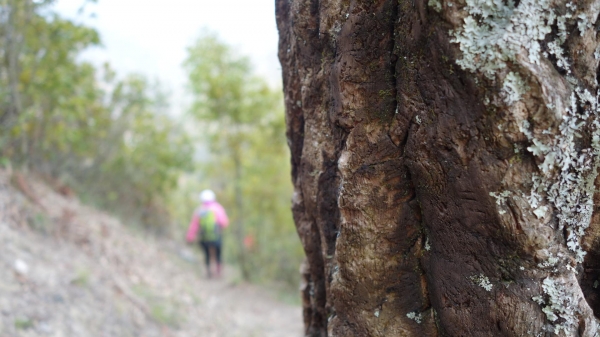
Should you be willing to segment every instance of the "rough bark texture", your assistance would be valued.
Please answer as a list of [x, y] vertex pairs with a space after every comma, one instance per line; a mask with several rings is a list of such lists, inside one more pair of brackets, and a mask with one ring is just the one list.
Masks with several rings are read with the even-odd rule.
[[600, 314], [599, 280], [600, 272], [600, 216], [593, 212], [600, 199], [594, 200], [600, 142], [596, 72], [600, 55], [596, 36], [600, 0], [571, 1], [538, 0], [511, 2], [412, 0], [276, 0], [280, 37], [279, 56], [282, 63], [289, 143], [292, 154], [294, 192], [293, 213], [308, 260], [302, 268], [305, 334], [311, 336], [595, 336], [599, 325], [593, 312]]

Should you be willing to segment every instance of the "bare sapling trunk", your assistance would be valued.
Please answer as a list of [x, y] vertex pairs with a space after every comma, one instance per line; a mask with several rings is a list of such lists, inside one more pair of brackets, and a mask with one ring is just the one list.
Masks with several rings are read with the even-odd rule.
[[600, 0], [522, 0], [518, 1], [448, 0], [277, 0], [277, 20], [280, 33], [279, 56], [282, 64], [289, 144], [292, 152], [293, 214], [307, 257], [303, 270], [304, 319], [307, 336], [595, 336], [598, 332], [600, 309], [600, 219], [596, 207], [600, 202], [597, 194], [600, 139], [597, 72], [600, 50], [597, 35]]
[[241, 273], [244, 280], [250, 280], [250, 272], [244, 244], [244, 223], [245, 219], [244, 214], [244, 204], [242, 194], [242, 166], [240, 149], [241, 145], [237, 144], [233, 148], [233, 158], [235, 174], [234, 175], [234, 183], [235, 203], [238, 214], [234, 229], [235, 243], [238, 247], [238, 261], [239, 259]]
[[8, 88], [4, 88], [8, 93], [8, 102], [7, 109], [0, 114], [0, 122], [4, 123], [8, 126], [12, 126], [22, 109], [20, 93], [19, 92], [19, 53], [22, 46], [22, 37], [17, 31], [16, 26], [20, 17], [19, 12], [20, 8], [18, 3], [11, 2], [2, 4], [4, 8], [0, 9], [0, 15], [2, 15], [2, 20], [4, 24], [2, 26], [3, 34], [2, 38], [5, 49], [3, 53], [6, 70], [6, 75]]

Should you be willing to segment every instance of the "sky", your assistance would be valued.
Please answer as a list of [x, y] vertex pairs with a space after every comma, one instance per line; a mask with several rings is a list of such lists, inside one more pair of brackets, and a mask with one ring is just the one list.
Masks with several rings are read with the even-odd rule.
[[185, 88], [186, 75], [181, 66], [186, 56], [186, 47], [192, 44], [204, 27], [218, 33], [223, 40], [251, 59], [257, 72], [265, 77], [274, 86], [281, 86], [281, 69], [277, 56], [277, 47], [278, 35], [275, 21], [274, 0], [100, 0], [96, 3], [87, 3], [83, 13], [78, 12], [85, 0], [57, 0], [53, 7], [59, 14], [96, 28], [101, 36], [103, 47], [87, 51], [81, 58], [99, 64], [108, 61], [118, 74], [139, 73], [144, 74], [151, 79], [158, 79], [171, 94], [171, 104], [174, 114], [185, 110], [186, 101]]

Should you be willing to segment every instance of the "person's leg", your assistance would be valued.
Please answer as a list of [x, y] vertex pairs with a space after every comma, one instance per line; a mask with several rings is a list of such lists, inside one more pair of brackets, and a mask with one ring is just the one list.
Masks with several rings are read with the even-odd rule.
[[221, 275], [221, 270], [222, 266], [221, 261], [221, 247], [222, 243], [220, 241], [215, 243], [215, 249], [216, 265], [217, 269], [216, 273], [217, 277], [220, 277]]
[[[216, 255], [215, 249], [214, 242], [210, 242], [209, 244], [210, 260], [211, 261], [210, 264], [212, 267], [215, 263], [215, 253]], [[211, 271], [212, 273], [212, 268]]]
[[205, 263], [206, 267], [207, 275], [210, 279], [211, 275], [210, 264], [210, 247], [209, 243], [205, 242], [200, 242], [200, 244], [203, 250], [205, 258]]

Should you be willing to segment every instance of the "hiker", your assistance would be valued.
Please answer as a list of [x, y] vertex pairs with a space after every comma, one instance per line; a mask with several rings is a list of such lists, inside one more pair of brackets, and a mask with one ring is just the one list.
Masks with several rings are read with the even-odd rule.
[[216, 201], [216, 197], [214, 192], [208, 189], [201, 192], [199, 196], [201, 204], [194, 212], [187, 232], [186, 239], [188, 243], [196, 242], [198, 234], [200, 245], [204, 252], [208, 278], [212, 277], [212, 273], [210, 267], [211, 255], [216, 259], [216, 276], [220, 278], [221, 272], [221, 259], [222, 237], [222, 232], [229, 224], [229, 220], [223, 207]]

